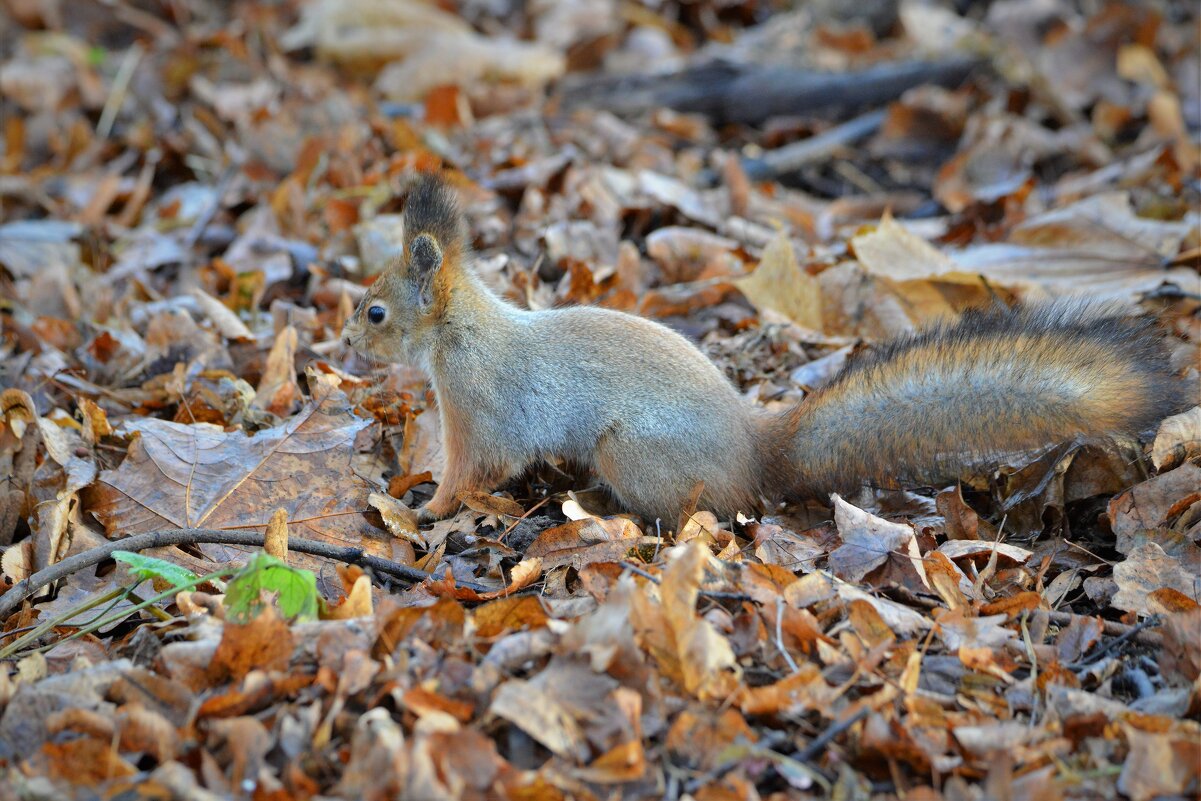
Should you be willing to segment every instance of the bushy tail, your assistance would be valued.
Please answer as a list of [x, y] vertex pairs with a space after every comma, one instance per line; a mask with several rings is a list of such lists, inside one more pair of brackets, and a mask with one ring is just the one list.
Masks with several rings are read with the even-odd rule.
[[884, 484], [933, 484], [951, 480], [994, 456], [1071, 440], [1141, 432], [1197, 399], [1171, 371], [1163, 341], [1151, 320], [1123, 316], [1105, 308], [1063, 301], [1019, 310], [999, 309], [967, 314], [958, 323], [940, 326], [893, 342], [852, 363], [828, 385], [791, 411], [767, 423], [765, 438], [792, 450], [777, 474], [767, 481], [782, 495], [822, 495], [868, 482]]

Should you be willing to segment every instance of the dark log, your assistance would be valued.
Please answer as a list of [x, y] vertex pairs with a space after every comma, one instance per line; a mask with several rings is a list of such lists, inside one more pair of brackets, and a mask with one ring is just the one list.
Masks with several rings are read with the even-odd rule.
[[559, 86], [564, 108], [599, 107], [623, 115], [637, 114], [661, 107], [703, 114], [718, 124], [729, 123], [758, 124], [771, 117], [815, 113], [848, 114], [891, 101], [910, 88], [926, 84], [952, 87], [961, 83], [982, 62], [975, 57], [957, 56], [943, 60], [887, 63], [852, 72], [825, 72], [789, 66], [708, 62], [670, 75], [584, 75], [565, 79]]

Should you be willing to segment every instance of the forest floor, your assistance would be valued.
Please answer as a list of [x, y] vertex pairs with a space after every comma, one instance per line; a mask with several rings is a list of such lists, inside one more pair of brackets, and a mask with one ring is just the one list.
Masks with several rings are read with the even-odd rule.
[[722, 520], [702, 508], [673, 522], [631, 519], [587, 472], [546, 463], [429, 527], [412, 518], [442, 478], [442, 439], [427, 379], [408, 365], [373, 365], [345, 351], [339, 332], [369, 284], [399, 253], [405, 197], [420, 172], [441, 171], [461, 198], [481, 276], [524, 309], [590, 303], [648, 316], [695, 340], [748, 400], [774, 410], [793, 405], [880, 342], [980, 306], [1081, 296], [1155, 318], [1195, 404], [1201, 343], [1201, 29], [1192, 3], [1121, 1], [774, 3], [759, 0], [347, 1], [3, 0], [0, 28], [0, 799], [104, 798], [903, 799], [910, 801], [1191, 798], [1201, 787], [1201, 407], [1170, 418], [1138, 441], [1073, 443], [995, 459], [949, 488], [880, 487]]

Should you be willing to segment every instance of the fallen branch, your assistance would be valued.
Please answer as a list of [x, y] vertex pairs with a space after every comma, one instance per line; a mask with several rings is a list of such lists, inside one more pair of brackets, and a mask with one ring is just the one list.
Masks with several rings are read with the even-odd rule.
[[[1101, 620], [1104, 635], [1118, 638], [1122, 641], [1132, 640], [1142, 645], [1153, 648], [1162, 647], [1163, 643], [1162, 635], [1147, 629], [1160, 625], [1158, 618], [1153, 618], [1133, 626], [1113, 621]], [[1091, 615], [1085, 615], [1064, 611], [1052, 611], [1047, 613], [1049, 622], [1059, 626], [1068, 626], [1076, 619], [1096, 617]]]
[[855, 118], [809, 138], [768, 151], [758, 158], [743, 158], [742, 165], [748, 177], [753, 180], [764, 180], [795, 171], [807, 164], [828, 159], [832, 151], [875, 133], [882, 126], [887, 110], [879, 109]]
[[[180, 529], [145, 533], [110, 542], [64, 559], [20, 581], [0, 597], [0, 621], [4, 620], [24, 601], [43, 587], [69, 575], [97, 564], [109, 558], [117, 550], [140, 551], [152, 548], [206, 543], [258, 547], [264, 544], [265, 534], [255, 532], [202, 529]], [[361, 547], [337, 546], [309, 539], [289, 538], [289, 550], [358, 566], [414, 584], [425, 580], [431, 576], [419, 569], [366, 553]], [[480, 592], [489, 591], [487, 587], [471, 582], [456, 580], [458, 585]]]
[[957, 55], [943, 60], [884, 63], [859, 71], [827, 72], [791, 66], [706, 62], [670, 75], [636, 75], [632, 76], [588, 75], [563, 80], [559, 91], [565, 106], [604, 108], [619, 114], [636, 114], [662, 107], [704, 114], [719, 124], [727, 122], [757, 124], [773, 116], [807, 114], [834, 108], [849, 112], [880, 105], [895, 100], [907, 89], [926, 84], [955, 87], [983, 62], [976, 57]]
[[795, 753], [794, 758], [802, 762], [811, 763], [818, 759], [827, 747], [834, 739], [870, 714], [871, 709], [867, 707], [862, 707], [852, 715], [840, 721], [836, 721], [828, 727], [805, 748]]

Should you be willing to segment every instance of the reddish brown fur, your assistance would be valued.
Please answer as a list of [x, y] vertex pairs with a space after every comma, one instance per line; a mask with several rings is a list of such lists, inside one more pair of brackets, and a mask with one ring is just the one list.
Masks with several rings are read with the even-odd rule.
[[829, 384], [791, 412], [767, 424], [766, 439], [786, 438], [792, 450], [769, 481], [780, 494], [822, 494], [868, 481], [889, 485], [951, 481], [969, 467], [989, 461], [1004, 453], [1097, 436], [1139, 433], [1182, 405], [1184, 390], [1173, 376], [1157, 332], [1147, 320], [1128, 318], [1080, 303], [1064, 302], [1020, 310], [999, 309], [967, 315], [960, 324], [935, 328], [884, 346], [875, 354], [856, 361]]

